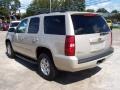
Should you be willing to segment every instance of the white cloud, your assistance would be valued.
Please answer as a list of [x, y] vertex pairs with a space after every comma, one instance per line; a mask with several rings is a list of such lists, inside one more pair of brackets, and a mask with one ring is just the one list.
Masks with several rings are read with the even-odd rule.
[[20, 0], [21, 4], [24, 4], [28, 5], [34, 0]]
[[21, 4], [21, 8], [20, 9], [21, 13], [25, 13], [27, 8], [33, 0], [20, 0]]
[[110, 12], [113, 10], [118, 9], [116, 10], [120, 10], [120, 3], [113, 3], [110, 1], [108, 2], [107, 2], [95, 5], [89, 6], [85, 9], [92, 9], [97, 10], [99, 8], [104, 8], [108, 10]]
[[[26, 13], [26, 9], [20, 9], [21, 14], [22, 13]], [[16, 12], [19, 13], [19, 11]]]

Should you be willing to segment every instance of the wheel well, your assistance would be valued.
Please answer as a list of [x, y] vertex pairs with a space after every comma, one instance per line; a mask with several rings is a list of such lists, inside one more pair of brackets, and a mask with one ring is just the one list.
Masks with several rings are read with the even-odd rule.
[[39, 55], [44, 52], [45, 53], [47, 53], [53, 60], [52, 56], [52, 53], [51, 52], [48, 48], [42, 47], [38, 47], [36, 50], [36, 57], [39, 58]]

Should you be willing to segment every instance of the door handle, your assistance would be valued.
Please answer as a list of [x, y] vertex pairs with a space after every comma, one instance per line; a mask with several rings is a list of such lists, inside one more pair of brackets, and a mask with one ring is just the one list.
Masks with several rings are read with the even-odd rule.
[[21, 41], [25, 39], [24, 38], [20, 38]]
[[35, 38], [35, 39], [32, 40], [33, 43], [37, 42], [39, 40]]
[[91, 39], [90, 44], [96, 44], [101, 43], [105, 41], [103, 38], [98, 38], [94, 40], [92, 40]]

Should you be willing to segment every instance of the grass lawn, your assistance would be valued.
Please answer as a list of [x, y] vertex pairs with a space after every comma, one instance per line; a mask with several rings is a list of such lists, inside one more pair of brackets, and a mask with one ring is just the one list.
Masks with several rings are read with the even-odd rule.
[[120, 29], [120, 27], [113, 27], [113, 29]]

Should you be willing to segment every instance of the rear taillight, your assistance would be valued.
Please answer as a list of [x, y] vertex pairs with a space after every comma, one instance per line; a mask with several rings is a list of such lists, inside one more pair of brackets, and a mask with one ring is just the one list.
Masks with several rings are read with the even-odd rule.
[[86, 13], [88, 14], [84, 14], [83, 16], [96, 16], [96, 14]]
[[112, 30], [111, 32], [111, 47], [112, 45]]
[[75, 54], [75, 36], [66, 36], [65, 45], [65, 55], [68, 56], [74, 56]]

